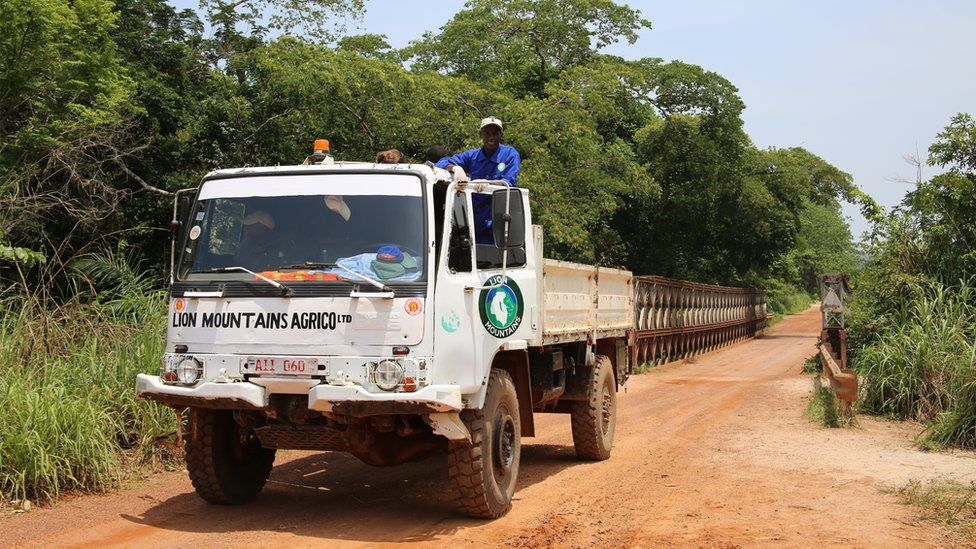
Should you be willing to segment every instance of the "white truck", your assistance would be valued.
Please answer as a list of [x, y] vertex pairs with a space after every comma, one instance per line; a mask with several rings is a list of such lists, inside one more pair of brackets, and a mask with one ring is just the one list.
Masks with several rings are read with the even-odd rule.
[[[616, 392], [629, 375], [633, 314], [632, 278], [630, 272], [543, 259], [543, 230], [531, 225], [528, 191], [494, 182], [455, 180], [453, 174], [429, 165], [338, 162], [321, 153], [303, 165], [221, 170], [207, 174], [182, 213], [174, 205], [174, 253], [166, 352], [159, 375], [138, 375], [137, 395], [188, 412], [184, 443], [187, 469], [198, 495], [215, 504], [239, 504], [259, 494], [269, 476], [277, 448], [348, 452], [372, 466], [390, 466], [446, 451], [456, 507], [470, 516], [492, 518], [509, 511], [519, 471], [521, 438], [535, 434], [534, 413], [569, 413], [576, 452], [581, 459], [604, 460], [610, 456], [616, 420]], [[493, 243], [473, 229], [490, 205]]]

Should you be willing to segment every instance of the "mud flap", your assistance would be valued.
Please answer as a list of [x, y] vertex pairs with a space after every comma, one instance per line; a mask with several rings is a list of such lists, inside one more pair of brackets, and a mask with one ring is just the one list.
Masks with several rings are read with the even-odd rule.
[[469, 445], [472, 443], [470, 433], [468, 429], [461, 419], [458, 412], [441, 412], [439, 413], [433, 413], [423, 416], [424, 421], [431, 426], [435, 434], [438, 434], [452, 441], [466, 441]]

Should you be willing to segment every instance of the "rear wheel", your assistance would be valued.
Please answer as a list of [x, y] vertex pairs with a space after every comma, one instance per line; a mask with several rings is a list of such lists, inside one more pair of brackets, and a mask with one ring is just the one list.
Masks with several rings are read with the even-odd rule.
[[484, 406], [481, 410], [464, 410], [461, 415], [471, 435], [472, 444], [451, 442], [448, 457], [449, 472], [455, 495], [455, 505], [458, 510], [470, 516], [480, 518], [496, 518], [508, 512], [514, 494], [520, 459], [520, 420], [515, 386], [507, 372], [493, 368], [490, 374]]
[[591, 460], [604, 460], [609, 458], [613, 443], [616, 419], [616, 390], [612, 364], [608, 357], [600, 355], [597, 359], [587, 392], [587, 400], [574, 403], [571, 413], [574, 445], [579, 458]]
[[232, 411], [224, 410], [191, 409], [190, 424], [186, 437], [185, 454], [187, 469], [194, 488], [199, 496], [210, 503], [226, 505], [240, 504], [254, 497], [262, 490], [271, 472], [276, 450], [263, 448], [251, 430], [244, 430], [235, 422]]

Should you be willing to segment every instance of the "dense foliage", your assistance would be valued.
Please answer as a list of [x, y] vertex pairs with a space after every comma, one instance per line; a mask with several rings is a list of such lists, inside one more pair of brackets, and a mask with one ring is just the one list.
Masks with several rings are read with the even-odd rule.
[[868, 411], [930, 423], [925, 440], [941, 444], [976, 445], [976, 275], [976, 127], [970, 115], [958, 114], [930, 149], [930, 162], [948, 170], [928, 181], [921, 181], [896, 210], [875, 225], [875, 235], [868, 248], [869, 260], [856, 279], [851, 327], [851, 364], [866, 380], [862, 408]]
[[[845, 174], [804, 149], [757, 150], [742, 129], [743, 104], [733, 84], [698, 66], [649, 58], [630, 61], [600, 53], [603, 48], [618, 41], [633, 42], [650, 23], [637, 10], [605, 0], [473, 0], [436, 33], [428, 33], [399, 52], [378, 35], [347, 35], [331, 21], [361, 11], [360, 0], [203, 2], [201, 11], [210, 30], [194, 11], [177, 11], [161, 0], [13, 0], [0, 7], [0, 52], [6, 65], [0, 79], [0, 204], [0, 280], [29, 292], [41, 288], [66, 300], [74, 294], [64, 286], [64, 267], [80, 254], [126, 241], [156, 268], [162, 268], [169, 192], [195, 184], [204, 172], [220, 167], [298, 162], [314, 137], [328, 136], [339, 159], [369, 159], [380, 149], [398, 148], [417, 161], [431, 144], [457, 150], [477, 144], [476, 123], [490, 113], [507, 121], [505, 139], [519, 149], [524, 159], [520, 183], [531, 190], [537, 217], [547, 230], [547, 251], [554, 257], [628, 267], [632, 270], [719, 283], [761, 285], [783, 292], [812, 291], [815, 272], [846, 267], [852, 261], [851, 239], [839, 209], [839, 199], [870, 205]], [[812, 237], [811, 228], [828, 227], [830, 239]]]

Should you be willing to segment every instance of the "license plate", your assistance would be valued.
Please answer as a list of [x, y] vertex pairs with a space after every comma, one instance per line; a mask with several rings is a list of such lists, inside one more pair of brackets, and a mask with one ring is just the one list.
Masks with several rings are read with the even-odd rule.
[[246, 373], [251, 374], [274, 374], [297, 375], [309, 375], [318, 374], [318, 362], [317, 358], [295, 357], [248, 357], [246, 364]]

